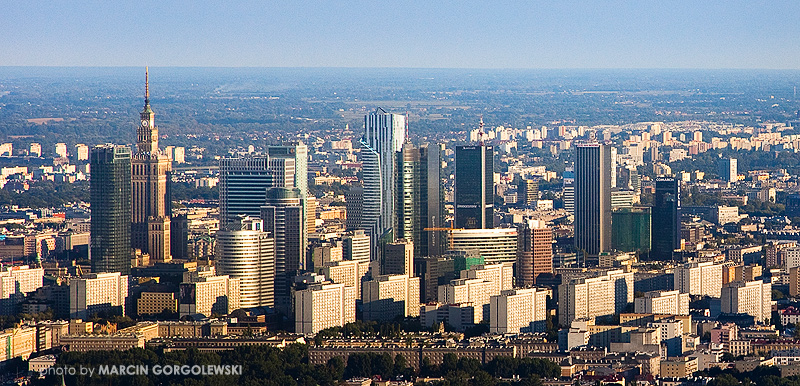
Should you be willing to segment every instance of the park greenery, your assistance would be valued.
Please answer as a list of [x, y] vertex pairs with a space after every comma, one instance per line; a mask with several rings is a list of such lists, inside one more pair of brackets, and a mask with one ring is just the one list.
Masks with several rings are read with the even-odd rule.
[[[195, 349], [167, 352], [147, 348], [116, 351], [65, 352], [58, 358], [56, 366], [68, 366], [94, 368], [104, 365], [109, 366], [132, 365], [149, 367], [171, 365], [242, 365], [242, 374], [206, 376], [198, 375], [96, 375], [77, 375], [64, 377], [65, 385], [103, 385], [114, 384], [119, 386], [192, 385], [288, 386], [337, 385], [346, 379], [378, 376], [382, 379], [397, 379], [414, 380], [420, 377], [435, 377], [440, 379], [425, 383], [417, 381], [417, 385], [441, 386], [538, 386], [542, 384], [541, 379], [558, 377], [560, 373], [559, 366], [552, 362], [543, 359], [498, 357], [483, 365], [477, 360], [469, 358], [459, 358], [454, 354], [446, 354], [441, 365], [434, 365], [425, 357], [418, 371], [408, 366], [407, 359], [400, 355], [392, 356], [385, 353], [358, 353], [350, 355], [346, 362], [340, 357], [335, 357], [322, 365], [309, 364], [308, 346], [303, 344], [292, 344], [283, 349], [264, 346], [243, 346], [230, 351], [212, 352], [201, 352]], [[61, 385], [61, 377], [54, 375], [33, 379], [32, 385]]]

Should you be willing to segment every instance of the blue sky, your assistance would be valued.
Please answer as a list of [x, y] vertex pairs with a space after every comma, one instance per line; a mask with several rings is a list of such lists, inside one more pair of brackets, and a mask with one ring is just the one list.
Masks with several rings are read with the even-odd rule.
[[421, 67], [444, 68], [735, 68], [800, 69], [800, 1], [716, 1], [712, 0], [678, 1], [522, 1], [266, 1], [98, 1], [0, 1], [0, 66], [146, 66], [297, 67]]

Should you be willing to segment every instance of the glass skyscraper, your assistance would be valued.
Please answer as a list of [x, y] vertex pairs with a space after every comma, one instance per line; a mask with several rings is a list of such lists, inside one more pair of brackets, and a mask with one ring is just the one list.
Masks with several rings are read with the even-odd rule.
[[123, 276], [130, 274], [131, 260], [131, 224], [132, 220], [131, 189], [131, 151], [128, 147], [109, 145], [94, 146], [90, 154], [90, 168], [91, 172], [90, 189], [91, 217], [91, 259], [92, 271], [96, 273], [104, 273], [121, 272]]
[[679, 182], [676, 178], [658, 177], [656, 181], [654, 200], [654, 206], [652, 210], [652, 220], [653, 228], [657, 230], [652, 233], [652, 249], [649, 257], [654, 260], [667, 260], [672, 259], [673, 251], [680, 248], [681, 237], [680, 222], [680, 186]]
[[484, 145], [469, 145], [465, 146], [457, 146], [455, 153], [455, 187], [454, 191], [455, 219], [454, 228], [475, 229], [482, 229], [493, 228], [494, 193], [493, 174], [493, 147]]
[[597, 265], [598, 257], [601, 252], [611, 251], [611, 155], [610, 146], [597, 142], [581, 143], [576, 146], [575, 177], [575, 213], [574, 230], [575, 246], [577, 250], [580, 264], [584, 266]]

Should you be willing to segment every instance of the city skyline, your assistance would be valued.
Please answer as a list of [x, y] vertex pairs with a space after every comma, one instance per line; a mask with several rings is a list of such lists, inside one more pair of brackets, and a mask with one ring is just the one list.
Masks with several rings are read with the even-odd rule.
[[[650, 3], [604, 2], [554, 3], [542, 2], [486, 4], [472, 1], [445, 4], [410, 1], [401, 4], [358, 2], [343, 4], [305, 1], [282, 4], [249, 1], [224, 5], [196, 2], [182, 4], [160, 3], [99, 5], [89, 1], [66, 5], [55, 3], [18, 3], [3, 10], [8, 22], [0, 24], [0, 32], [9, 37], [0, 44], [0, 50], [9, 54], [0, 59], [0, 66], [113, 66], [316, 67], [528, 68], [719, 68], [800, 69], [800, 26], [783, 16], [800, 12], [797, 2], [781, 1], [758, 4], [742, 1], [703, 3], [684, 1]], [[149, 46], [131, 56], [129, 47], [140, 46], [143, 39]], [[393, 50], [377, 50], [377, 42], [392, 43]], [[209, 24], [226, 28], [206, 28]]]

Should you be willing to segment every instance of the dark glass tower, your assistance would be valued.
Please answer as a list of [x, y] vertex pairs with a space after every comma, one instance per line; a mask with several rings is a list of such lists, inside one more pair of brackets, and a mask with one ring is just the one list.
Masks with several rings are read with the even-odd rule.
[[131, 187], [131, 151], [128, 147], [111, 145], [99, 145], [92, 149], [90, 157], [90, 165], [91, 177], [90, 183], [91, 217], [91, 255], [92, 271], [97, 273], [112, 272], [120, 272], [124, 275], [130, 274], [131, 258], [131, 224], [132, 220]]
[[680, 248], [680, 186], [678, 180], [674, 178], [660, 177], [656, 179], [654, 201], [654, 206], [652, 210], [652, 249], [649, 257], [654, 260], [667, 260], [672, 259], [673, 251]]
[[397, 207], [398, 223], [395, 227], [397, 239], [406, 239], [414, 241], [414, 256], [440, 256], [444, 251], [444, 234], [440, 231], [425, 231], [426, 228], [443, 228], [443, 201], [440, 175], [441, 165], [441, 145], [435, 144], [425, 144], [418, 148], [408, 142], [404, 144], [398, 167], [401, 175], [398, 179]]
[[574, 230], [575, 246], [577, 250], [579, 261], [582, 266], [591, 266], [597, 264], [599, 253], [611, 250], [611, 151], [610, 146], [595, 142], [579, 144], [576, 147], [575, 176], [575, 213]]
[[493, 204], [494, 200], [493, 177], [493, 147], [482, 145], [470, 145], [466, 146], [457, 146], [455, 154], [455, 187], [454, 192], [455, 214], [455, 228], [478, 229], [493, 228]]

